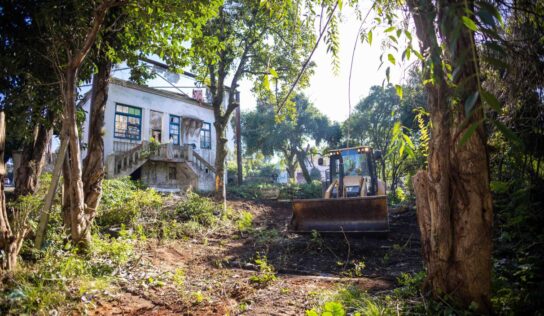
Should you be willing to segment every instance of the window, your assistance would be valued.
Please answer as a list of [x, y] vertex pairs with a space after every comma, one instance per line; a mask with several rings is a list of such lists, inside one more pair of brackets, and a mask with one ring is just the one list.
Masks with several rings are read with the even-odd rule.
[[203, 149], [211, 149], [211, 124], [209, 123], [203, 123], [200, 134], [200, 147]]
[[176, 173], [176, 167], [169, 167], [169, 180], [176, 180], [177, 176], [176, 178], [177, 171]]
[[171, 139], [173, 143], [173, 144], [178, 145], [180, 144], [180, 117], [178, 116], [170, 115], [169, 139]]
[[116, 104], [115, 123], [115, 129], [114, 134], [115, 138], [120, 138], [132, 140], [141, 140], [141, 124], [142, 116], [141, 109], [139, 108], [121, 104]]

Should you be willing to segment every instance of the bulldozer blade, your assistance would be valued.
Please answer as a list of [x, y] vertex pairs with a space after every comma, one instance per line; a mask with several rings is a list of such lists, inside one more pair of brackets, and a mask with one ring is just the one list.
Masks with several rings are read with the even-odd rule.
[[289, 230], [293, 232], [301, 233], [310, 232], [314, 230], [319, 232], [372, 233], [384, 233], [389, 231], [389, 224], [387, 204], [387, 199], [385, 195], [382, 196], [361, 197], [334, 199], [319, 199], [293, 200], [292, 204], [293, 214], [290, 225]]

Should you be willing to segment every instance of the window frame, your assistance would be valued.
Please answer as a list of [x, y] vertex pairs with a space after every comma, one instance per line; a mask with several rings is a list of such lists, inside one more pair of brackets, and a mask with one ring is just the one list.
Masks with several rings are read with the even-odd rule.
[[[203, 122], [202, 129], [201, 127], [200, 134], [200, 148], [203, 149], [211, 149], [212, 147], [212, 143], [211, 145], [212, 140], [211, 135], [211, 123]], [[207, 129], [203, 127], [207, 125]]]
[[[173, 144], [176, 145], [180, 145], [181, 143], [181, 117], [177, 115], [170, 114], [169, 117], [169, 139], [173, 139], [172, 138], [173, 135], [177, 136], [177, 144], [174, 138], [173, 140]], [[177, 126], [177, 134], [173, 134], [171, 129], [172, 127], [173, 126]], [[176, 118], [178, 119], [178, 123], [174, 123], [172, 122], [172, 118]]]
[[[118, 139], [122, 139], [134, 141], [140, 141], [142, 132], [142, 115], [143, 109], [139, 107], [129, 105], [121, 103], [115, 103], [114, 129], [114, 138]], [[122, 116], [127, 118], [126, 123], [126, 131], [122, 137], [117, 131], [119, 129], [117, 128], [118, 124], [117, 117]], [[119, 106], [127, 107], [129, 109], [135, 109], [139, 110], [139, 115], [132, 114], [118, 111]], [[138, 131], [137, 137], [131, 137], [128, 132], [130, 126], [137, 127]], [[139, 124], [137, 125], [129, 122], [129, 118], [136, 118], [139, 120]]]

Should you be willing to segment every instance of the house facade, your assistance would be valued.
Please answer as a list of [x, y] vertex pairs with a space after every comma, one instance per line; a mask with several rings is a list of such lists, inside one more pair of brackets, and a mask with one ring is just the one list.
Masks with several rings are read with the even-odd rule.
[[[182, 91], [169, 91], [138, 84], [117, 78], [111, 78], [108, 99], [105, 110], [104, 143], [104, 153], [107, 178], [128, 176], [162, 192], [176, 192], [183, 191], [190, 187], [199, 191], [213, 191], [215, 183], [215, 152], [216, 138], [213, 108], [205, 101], [205, 89], [192, 89], [192, 96]], [[89, 114], [87, 117], [83, 129], [83, 140], [88, 140]], [[90, 109], [90, 97], [83, 100], [83, 108], [88, 114]], [[233, 133], [229, 129], [228, 136]]]

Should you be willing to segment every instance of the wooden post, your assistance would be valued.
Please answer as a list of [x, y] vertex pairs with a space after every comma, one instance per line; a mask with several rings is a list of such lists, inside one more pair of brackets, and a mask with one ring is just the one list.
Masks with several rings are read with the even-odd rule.
[[55, 163], [51, 182], [45, 199], [45, 203], [42, 209], [40, 214], [40, 218], [36, 234], [34, 246], [37, 249], [41, 249], [42, 244], [46, 233], [49, 216], [53, 201], [60, 177], [61, 172], [67, 150], [68, 140], [63, 137]]

